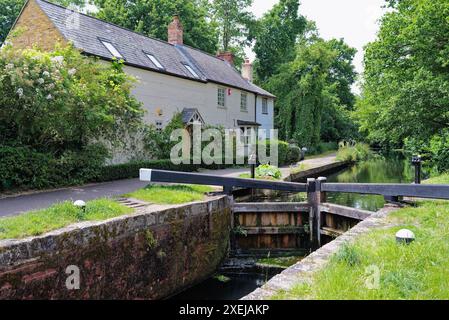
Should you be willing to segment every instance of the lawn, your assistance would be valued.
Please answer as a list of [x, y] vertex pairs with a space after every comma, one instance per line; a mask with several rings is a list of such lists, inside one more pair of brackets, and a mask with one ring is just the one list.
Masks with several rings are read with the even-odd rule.
[[132, 193], [124, 195], [124, 197], [136, 199], [156, 204], [178, 204], [196, 201], [202, 201], [205, 197], [205, 193], [212, 192], [214, 189], [208, 186], [194, 185], [150, 185], [145, 188], [140, 189]]
[[[47, 232], [65, 227], [71, 224], [83, 221], [98, 221], [105, 220], [122, 215], [133, 213], [133, 210], [120, 204], [113, 200], [107, 199], [99, 199], [87, 202], [86, 208], [85, 212], [77, 208], [70, 202], [65, 202], [54, 205], [46, 209], [34, 211], [11, 217], [0, 218], [0, 240], [5, 239], [17, 239], [29, 236], [35, 236], [43, 234]], [[124, 196], [154, 203], [161, 204], [177, 204], [203, 200], [205, 196], [205, 193], [213, 191], [212, 187], [204, 186], [176, 185], [167, 186], [153, 185]]]
[[65, 202], [56, 204], [44, 210], [33, 211], [12, 217], [0, 218], [0, 239], [15, 239], [40, 235], [50, 231], [62, 228], [71, 224], [83, 221], [99, 221], [108, 219], [133, 212], [133, 210], [122, 205], [114, 201], [107, 199], [98, 199], [87, 203], [85, 212], [77, 208], [70, 202]]
[[[363, 299], [449, 299], [449, 234], [449, 201], [421, 201], [416, 208], [404, 208], [393, 213], [388, 218], [393, 226], [387, 229], [375, 230], [358, 238], [354, 244], [347, 245], [332, 257], [328, 265], [322, 270], [316, 273], [310, 283], [297, 285], [290, 291], [280, 291], [272, 299]], [[401, 245], [396, 243], [395, 234], [401, 228], [408, 228], [416, 234], [416, 241], [409, 245]], [[436, 183], [449, 183], [449, 175], [445, 175], [430, 181]], [[374, 281], [378, 273], [379, 281]]]

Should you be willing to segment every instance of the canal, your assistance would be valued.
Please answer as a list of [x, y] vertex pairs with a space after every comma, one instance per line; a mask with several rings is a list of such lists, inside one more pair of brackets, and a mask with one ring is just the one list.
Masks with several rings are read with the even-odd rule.
[[[358, 163], [350, 167], [327, 176], [328, 182], [353, 183], [409, 183], [413, 182], [414, 176], [414, 170], [409, 161], [399, 156], [384, 158], [377, 158], [373, 160]], [[242, 272], [240, 273], [233, 273], [216, 276], [205, 281], [198, 285], [193, 287], [174, 297], [173, 299], [184, 300], [234, 300], [242, 298], [262, 285], [274, 275], [263, 274], [250, 272]], [[385, 202], [383, 196], [354, 194], [344, 193], [328, 193], [327, 198], [328, 202], [371, 211], [376, 211], [380, 209], [384, 206]], [[283, 202], [300, 202], [305, 200], [305, 194], [297, 194], [278, 192], [274, 198], [254, 199], [256, 201]]]

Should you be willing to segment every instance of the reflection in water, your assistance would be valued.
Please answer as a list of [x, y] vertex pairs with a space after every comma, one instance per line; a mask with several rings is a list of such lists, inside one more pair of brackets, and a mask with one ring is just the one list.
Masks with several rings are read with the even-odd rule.
[[[360, 162], [353, 166], [331, 175], [327, 176], [328, 182], [351, 183], [412, 183], [414, 179], [414, 170], [409, 161], [398, 157], [383, 159], [381, 158], [364, 162]], [[376, 211], [382, 208], [385, 203], [383, 196], [342, 193], [328, 193], [327, 197], [327, 201], [333, 203], [365, 210]], [[296, 194], [285, 192], [277, 192], [271, 197], [254, 199], [251, 201], [284, 202], [299, 202], [306, 201], [307, 197], [305, 193]]]
[[272, 277], [270, 276], [257, 273], [236, 273], [234, 274], [226, 274], [229, 280], [224, 282], [214, 277], [207, 280], [173, 297], [172, 300], [238, 300], [262, 286]]
[[[413, 182], [414, 176], [414, 170], [409, 161], [398, 158], [391, 158], [387, 159], [378, 159], [359, 163], [350, 168], [344, 170], [328, 177], [328, 182], [353, 183], [409, 183]], [[328, 193], [328, 201], [334, 203], [351, 207], [373, 211], [377, 211], [384, 206], [385, 202], [383, 196], [340, 193]]]

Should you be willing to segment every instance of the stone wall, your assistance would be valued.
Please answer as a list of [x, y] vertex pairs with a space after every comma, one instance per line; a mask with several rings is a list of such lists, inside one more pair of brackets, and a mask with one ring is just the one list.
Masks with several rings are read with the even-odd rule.
[[393, 205], [386, 205], [384, 208], [358, 224], [353, 228], [341, 236], [321, 247], [299, 262], [274, 277], [263, 286], [241, 299], [243, 300], [268, 300], [280, 291], [286, 291], [290, 290], [296, 285], [303, 283], [310, 283], [315, 273], [323, 269], [330, 260], [332, 256], [336, 253], [346, 244], [354, 242], [359, 235], [363, 235], [370, 231], [391, 226], [391, 222], [387, 218], [390, 213], [400, 208]]
[[12, 33], [15, 37], [7, 39], [12, 42], [14, 47], [20, 49], [32, 48], [35, 45], [44, 50], [52, 51], [57, 43], [65, 44], [67, 41], [34, 0], [30, 0], [26, 5], [17, 21]]
[[[188, 205], [170, 206], [150, 206], [139, 209], [132, 215], [120, 217], [102, 222], [88, 222], [75, 225], [40, 236], [21, 240], [8, 240], [0, 241], [0, 299], [159, 299], [169, 296], [209, 277], [227, 255], [228, 251], [231, 222], [230, 199], [225, 196], [211, 198], [207, 201]], [[80, 271], [80, 288], [76, 290], [68, 290], [66, 284], [68, 277], [73, 275], [73, 269], [66, 269], [70, 266], [77, 266]]]

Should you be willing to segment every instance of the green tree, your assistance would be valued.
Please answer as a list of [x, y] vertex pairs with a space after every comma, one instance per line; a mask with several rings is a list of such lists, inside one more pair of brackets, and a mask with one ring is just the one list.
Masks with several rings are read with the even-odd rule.
[[254, 15], [247, 10], [252, 4], [254, 0], [212, 0], [212, 6], [213, 16], [219, 27], [219, 49], [223, 51], [230, 51], [234, 47], [244, 46], [248, 45], [251, 37], [251, 32], [254, 28], [255, 24], [255, 20]]
[[298, 36], [304, 32], [306, 25], [306, 19], [299, 15], [299, 0], [282, 0], [277, 4], [259, 20], [255, 37], [256, 39], [254, 49], [257, 59], [255, 63], [255, 71], [258, 82], [263, 84], [270, 77], [275, 74], [281, 65], [286, 62], [291, 61], [295, 58], [295, 47]]
[[335, 40], [325, 41], [319, 37], [313, 23], [309, 23], [304, 33], [300, 38], [295, 50], [295, 57], [293, 61], [282, 64], [278, 72], [267, 81], [267, 88], [273, 92], [278, 98], [275, 111], [275, 119], [276, 125], [280, 130], [281, 139], [288, 140], [293, 139], [301, 145], [311, 147], [315, 146], [321, 141], [337, 141], [354, 138], [357, 129], [350, 117], [350, 109], [354, 98], [351, 92], [351, 88], [356, 76], [352, 62], [355, 50], [347, 45], [341, 40]]
[[423, 145], [449, 127], [449, 2], [445, 0], [403, 0], [389, 2], [394, 11], [388, 13], [382, 18], [377, 40], [366, 46], [362, 99], [358, 103], [356, 115], [363, 131], [371, 141], [385, 146], [398, 147], [402, 146], [405, 140], [415, 139], [416, 143]]
[[167, 27], [172, 20], [174, 13], [179, 15], [184, 28], [184, 43], [210, 53], [215, 54], [217, 49], [218, 37], [217, 27], [214, 21], [210, 19], [210, 6], [207, 0], [90, 0], [96, 5], [99, 10], [96, 14], [98, 18], [108, 21], [129, 29], [163, 40], [167, 40]]

